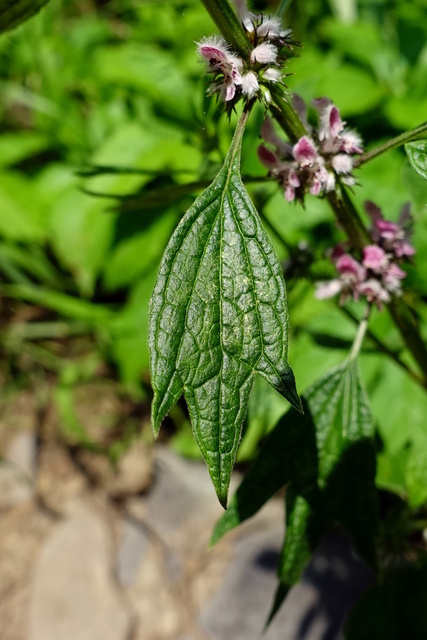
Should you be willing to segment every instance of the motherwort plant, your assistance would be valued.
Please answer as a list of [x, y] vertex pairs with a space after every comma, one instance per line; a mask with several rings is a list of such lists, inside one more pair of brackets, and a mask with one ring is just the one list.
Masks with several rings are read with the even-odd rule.
[[[357, 169], [378, 155], [404, 143], [411, 162], [422, 175], [426, 176], [427, 123], [365, 153], [360, 135], [341, 118], [339, 108], [327, 97], [315, 95], [310, 110], [299, 96], [290, 94], [285, 84], [291, 60], [299, 46], [277, 15], [255, 14], [240, 0], [233, 9], [227, 0], [203, 0], [221, 35], [202, 38], [196, 48], [209, 79], [208, 94], [216, 96], [227, 113], [242, 112], [224, 164], [210, 186], [201, 193], [179, 223], [165, 251], [151, 301], [149, 341], [153, 390], [152, 419], [156, 435], [165, 416], [184, 394], [195, 439], [206, 462], [220, 503], [227, 507], [229, 484], [256, 373], [287, 399], [291, 406], [270, 434], [215, 529], [213, 542], [256, 512], [275, 493], [285, 486], [286, 535], [278, 569], [279, 585], [271, 616], [276, 611], [292, 585], [299, 580], [314, 550], [330, 527], [338, 523], [347, 530], [359, 555], [377, 572], [378, 503], [375, 482], [374, 428], [368, 398], [359, 372], [358, 361], [373, 306], [383, 314], [388, 312], [410, 355], [404, 361], [376, 337], [374, 342], [423, 387], [427, 387], [427, 350], [405, 294], [406, 265], [413, 263], [415, 251], [410, 238], [412, 223], [406, 204], [397, 223], [384, 218], [380, 203], [365, 202], [368, 225], [352, 199], [358, 187]], [[246, 124], [256, 102], [260, 102], [266, 116], [259, 132], [258, 157], [267, 170], [265, 180], [276, 181], [286, 201], [294, 203], [294, 215], [304, 216], [308, 197], [325, 199], [345, 239], [327, 252], [336, 273], [316, 279], [313, 295], [320, 299], [338, 296], [340, 306], [354, 303], [350, 313], [359, 322], [350, 351], [344, 362], [314, 383], [300, 399], [288, 360], [289, 320], [283, 269], [240, 174], [241, 145]]]

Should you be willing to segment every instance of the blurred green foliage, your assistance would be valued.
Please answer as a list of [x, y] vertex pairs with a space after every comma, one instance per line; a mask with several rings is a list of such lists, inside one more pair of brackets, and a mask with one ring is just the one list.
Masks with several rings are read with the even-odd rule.
[[[200, 1], [112, 0], [52, 0], [34, 19], [0, 38], [0, 271], [3, 314], [1, 345], [8, 358], [25, 350], [37, 365], [58, 375], [57, 401], [65, 423], [78, 441], [85, 442], [85, 427], [73, 418], [72, 393], [79, 381], [102, 374], [102, 363], [113, 369], [126, 390], [136, 398], [150, 393], [147, 381], [148, 356], [146, 342], [148, 305], [158, 264], [172, 230], [197, 193], [213, 178], [223, 159], [234, 128], [218, 110], [215, 99], [207, 98], [203, 68], [196, 59], [194, 42], [215, 30]], [[336, 102], [350, 126], [358, 129], [369, 148], [425, 120], [427, 112], [427, 25], [425, 0], [293, 1], [285, 14], [303, 48], [289, 66], [288, 87], [308, 100], [325, 94]], [[254, 180], [250, 192], [269, 230], [286, 272], [292, 333], [289, 355], [300, 392], [344, 358], [355, 332], [355, 322], [331, 301], [315, 301], [312, 282], [331, 273], [323, 252], [342, 237], [324, 200], [309, 198], [304, 211], [287, 202], [266, 177], [255, 153], [264, 110], [260, 107], [254, 112], [244, 139], [242, 174]], [[414, 509], [427, 502], [427, 398], [424, 389], [367, 337], [361, 364], [372, 404], [378, 438], [377, 484], [407, 499]], [[396, 219], [403, 203], [410, 200], [415, 220], [414, 241], [418, 255], [407, 279], [408, 300], [421, 327], [427, 322], [427, 183], [411, 169], [403, 150], [396, 150], [370, 162], [359, 171], [355, 199], [361, 209], [364, 199], [374, 200], [390, 219]], [[288, 405], [257, 382], [250, 408], [239, 460], [250, 459]], [[415, 368], [386, 312], [374, 312], [370, 329], [397, 359]], [[84, 357], [56, 358], [53, 343], [78, 335], [89, 338]], [[196, 455], [184, 413], [172, 416], [176, 426], [175, 446], [184, 453]], [[7, 322], [19, 306], [16, 301], [43, 311], [30, 322]], [[357, 318], [361, 310], [354, 304], [349, 311]], [[257, 9], [266, 10], [265, 2], [256, 2]]]

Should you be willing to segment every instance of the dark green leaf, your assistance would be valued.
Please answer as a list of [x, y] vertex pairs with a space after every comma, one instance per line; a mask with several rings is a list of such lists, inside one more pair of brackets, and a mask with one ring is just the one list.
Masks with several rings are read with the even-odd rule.
[[356, 361], [350, 360], [326, 376], [307, 393], [307, 401], [315, 426], [319, 465], [318, 486], [320, 494], [308, 485], [303, 493], [291, 482], [286, 498], [286, 513], [287, 529], [278, 572], [280, 582], [270, 619], [274, 616], [292, 585], [299, 581], [313, 551], [318, 545], [327, 529], [335, 522], [341, 523], [350, 534], [355, 547], [363, 558], [372, 568], [376, 567], [375, 539], [377, 528], [377, 499], [375, 487], [375, 456], [372, 441], [372, 419], [366, 397], [360, 381]]
[[287, 361], [288, 339], [288, 318], [285, 288], [280, 264], [272, 246], [262, 227], [257, 213], [240, 179], [240, 151], [243, 128], [240, 124], [223, 167], [213, 183], [199, 196], [183, 218], [173, 235], [163, 257], [151, 302], [149, 346], [153, 389], [155, 393], [152, 408], [154, 432], [158, 433], [162, 419], [184, 393], [189, 408], [194, 436], [206, 461], [218, 496], [222, 504], [226, 504], [229, 483], [255, 372], [260, 374], [295, 406], [300, 407], [293, 375]]
[[313, 549], [317, 547], [326, 531], [327, 527], [327, 521], [320, 521], [312, 516], [316, 515], [315, 505], [316, 494], [314, 490], [309, 500], [298, 494], [290, 484], [286, 494], [286, 535], [279, 563], [279, 576], [280, 580], [271, 612], [269, 616], [269, 622], [274, 617], [287, 595], [291, 586], [299, 581], [304, 570], [310, 559]]
[[279, 567], [280, 583], [272, 613], [279, 607], [290, 587], [299, 580], [304, 568], [328, 527], [335, 522], [341, 523], [351, 535], [355, 547], [369, 565], [376, 567], [375, 538], [377, 526], [377, 500], [375, 486], [375, 456], [372, 441], [372, 420], [366, 397], [359, 376], [356, 361], [350, 360], [334, 369], [310, 387], [303, 399], [304, 415], [299, 415], [292, 409], [282, 418], [267, 439], [263, 448], [232, 499], [228, 510], [216, 525], [213, 536], [213, 542], [255, 513], [279, 489], [288, 484], [286, 503], [287, 532]]
[[427, 566], [425, 557], [422, 562], [404, 565], [404, 559], [398, 567], [388, 572], [383, 584], [374, 586], [364, 594], [351, 613], [347, 626], [345, 636], [346, 640], [401, 640], [405, 638], [413, 640], [425, 640], [427, 636], [427, 609], [425, 605], [427, 598]]
[[410, 162], [415, 171], [423, 178], [427, 180], [427, 140], [421, 140], [412, 142], [405, 145], [405, 149], [408, 156]]
[[0, 34], [14, 28], [23, 22], [35, 15], [50, 0], [0, 0]]

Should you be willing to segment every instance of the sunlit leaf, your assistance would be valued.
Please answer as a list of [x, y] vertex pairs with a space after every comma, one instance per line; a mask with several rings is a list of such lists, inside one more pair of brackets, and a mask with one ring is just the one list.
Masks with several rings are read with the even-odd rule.
[[288, 339], [288, 319], [285, 288], [280, 264], [240, 177], [240, 148], [243, 128], [239, 126], [224, 165], [214, 181], [197, 199], [180, 222], [164, 254], [152, 298], [149, 331], [149, 345], [153, 388], [155, 393], [152, 408], [153, 427], [157, 434], [163, 418], [184, 393], [189, 409], [194, 436], [207, 464], [218, 496], [222, 504], [226, 504], [229, 483], [255, 372], [262, 376], [295, 406], [300, 407], [292, 372], [287, 361]]

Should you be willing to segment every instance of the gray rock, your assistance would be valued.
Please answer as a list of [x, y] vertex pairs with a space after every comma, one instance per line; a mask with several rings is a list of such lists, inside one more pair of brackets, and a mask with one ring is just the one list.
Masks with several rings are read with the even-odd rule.
[[[284, 529], [278, 525], [273, 528], [260, 531], [236, 541], [233, 558], [229, 567], [222, 586], [216, 596], [201, 613], [201, 622], [209, 637], [218, 640], [253, 640], [262, 638], [262, 632], [273, 598], [275, 590], [275, 569]], [[271, 628], [265, 638], [271, 640], [278, 638], [289, 640], [282, 632], [280, 636], [271, 635]]]
[[[147, 517], [152, 527], [166, 536], [185, 524], [189, 517], [193, 519], [196, 514], [199, 520], [207, 519], [208, 522], [214, 521], [224, 512], [219, 503], [206, 466], [203, 462], [186, 460], [178, 456], [168, 448], [159, 446], [155, 451], [155, 467], [156, 471], [153, 485], [148, 496], [148, 510]], [[233, 487], [238, 480], [235, 477]], [[232, 487], [230, 493], [234, 492]]]
[[123, 587], [128, 587], [132, 585], [141, 562], [147, 550], [149, 545], [146, 532], [142, 531], [134, 522], [123, 521], [121, 536], [119, 544], [117, 566], [117, 576], [120, 583]]
[[46, 542], [37, 563], [30, 607], [28, 640], [117, 640], [127, 639], [131, 627], [130, 615], [112, 578], [112, 552], [109, 531], [106, 523], [95, 511], [86, 506], [80, 506], [64, 522], [58, 525]]
[[341, 640], [343, 623], [348, 612], [356, 600], [373, 581], [373, 575], [354, 554], [346, 537], [339, 533], [328, 536], [312, 559], [301, 583], [294, 587], [265, 634], [262, 631], [271, 607], [277, 583], [275, 574], [283, 532], [277, 527], [253, 535], [237, 542], [235, 554], [221, 588], [215, 597], [202, 611], [201, 622], [208, 635], [216, 640], [262, 640]]

